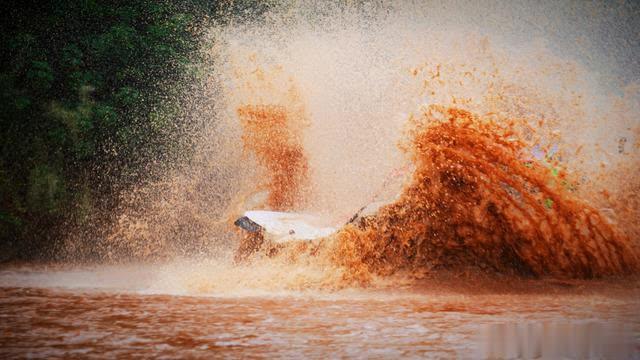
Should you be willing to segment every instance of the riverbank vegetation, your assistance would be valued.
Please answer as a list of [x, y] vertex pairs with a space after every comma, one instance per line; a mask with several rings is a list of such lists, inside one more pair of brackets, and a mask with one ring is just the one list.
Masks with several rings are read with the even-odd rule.
[[199, 79], [200, 43], [206, 31], [206, 24], [223, 13], [241, 12], [252, 5], [231, 2], [183, 1], [70, 1], [49, 2], [33, 1], [3, 5], [7, 21], [0, 33], [3, 51], [0, 75], [0, 225], [0, 260], [48, 258], [70, 226], [105, 220], [96, 217], [96, 213], [106, 213], [117, 206], [119, 193], [134, 185], [150, 181], [189, 156], [190, 136], [197, 124], [184, 115], [184, 95]]

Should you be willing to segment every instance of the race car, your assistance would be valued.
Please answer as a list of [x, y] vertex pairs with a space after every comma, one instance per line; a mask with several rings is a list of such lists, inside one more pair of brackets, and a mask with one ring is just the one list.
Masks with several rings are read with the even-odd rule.
[[338, 231], [341, 226], [352, 223], [359, 224], [363, 219], [376, 213], [386, 202], [374, 202], [363, 207], [352, 216], [346, 223], [341, 225], [329, 224], [320, 217], [309, 214], [300, 213], [259, 210], [246, 211], [242, 216], [235, 220], [234, 224], [244, 231], [244, 235], [236, 251], [234, 259], [237, 264], [243, 262], [260, 249], [264, 249], [267, 256], [273, 256], [284, 244], [296, 242], [306, 242], [313, 243], [330, 236]]

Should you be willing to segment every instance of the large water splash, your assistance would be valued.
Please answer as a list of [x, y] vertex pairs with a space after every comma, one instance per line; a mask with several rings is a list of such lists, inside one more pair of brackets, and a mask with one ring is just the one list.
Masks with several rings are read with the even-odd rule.
[[499, 125], [493, 120], [481, 119], [465, 111], [452, 108], [444, 109], [433, 106], [423, 116], [414, 121], [409, 151], [416, 165], [412, 180], [404, 190], [399, 200], [381, 209], [375, 217], [363, 220], [359, 228], [350, 225], [339, 234], [339, 261], [356, 268], [366, 267], [377, 272], [392, 272], [403, 267], [421, 271], [439, 267], [459, 268], [470, 265], [499, 272], [566, 277], [589, 277], [634, 273], [639, 269], [638, 256], [629, 239], [595, 209], [573, 196], [573, 184], [564, 170], [554, 175], [557, 170], [541, 162], [527, 159], [525, 136], [514, 121]]
[[[353, 6], [304, 4], [283, 4], [256, 21], [211, 25], [211, 44], [202, 45], [213, 61], [201, 93], [188, 94], [197, 100], [192, 113], [204, 123], [194, 161], [180, 172], [168, 175], [165, 183], [142, 189], [133, 197], [137, 205], [125, 210], [105, 247], [105, 252], [165, 257], [196, 253], [226, 257], [236, 244], [230, 221], [247, 207], [247, 197], [265, 185], [260, 157], [243, 149], [242, 137], [261, 135], [241, 126], [242, 109], [278, 108], [299, 118], [295, 132], [306, 161], [306, 185], [294, 192], [303, 200], [297, 209], [316, 213], [340, 223], [385, 188], [388, 201], [403, 190], [401, 180], [387, 185], [388, 174], [410, 162], [398, 145], [409, 138], [407, 123], [434, 105], [462, 109], [495, 121], [517, 121], [525, 131], [519, 132], [533, 158], [555, 158], [555, 166], [575, 178], [572, 196], [604, 215], [634, 242], [638, 237], [638, 135], [638, 44], [628, 42], [633, 36], [634, 20], [623, 12], [638, 14], [637, 7], [624, 3], [615, 8], [602, 4], [549, 4], [537, 6], [515, 2], [499, 8], [494, 4], [450, 3], [446, 6], [407, 3]], [[279, 268], [283, 274], [299, 266], [299, 253], [293, 261], [255, 260]], [[345, 271], [339, 258], [328, 265], [324, 259], [315, 266], [332, 274]], [[527, 264], [527, 272], [544, 273]], [[552, 273], [562, 273], [564, 268], [547, 268]], [[335, 257], [333, 249], [320, 257]], [[589, 270], [574, 272], [588, 276]]]

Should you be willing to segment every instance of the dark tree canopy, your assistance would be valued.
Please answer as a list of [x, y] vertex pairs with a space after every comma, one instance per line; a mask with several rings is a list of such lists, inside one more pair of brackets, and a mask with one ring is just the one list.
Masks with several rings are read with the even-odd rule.
[[2, 51], [0, 78], [0, 227], [0, 259], [43, 257], [61, 236], [61, 228], [72, 222], [93, 221], [89, 215], [97, 207], [114, 207], [119, 192], [131, 185], [148, 180], [185, 153], [189, 140], [185, 134], [191, 124], [180, 113], [182, 92], [198, 78], [199, 45], [206, 23], [222, 13], [243, 12], [247, 5], [241, 2], [175, 1], [126, 1], [29, 1], [2, 5], [5, 20], [0, 36]]

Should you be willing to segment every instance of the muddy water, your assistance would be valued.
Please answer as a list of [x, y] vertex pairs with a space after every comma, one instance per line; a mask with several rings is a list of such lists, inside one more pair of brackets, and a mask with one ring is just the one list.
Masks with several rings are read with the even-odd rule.
[[396, 202], [382, 208], [373, 219], [367, 221], [357, 228], [346, 228], [341, 231], [341, 255], [337, 258], [351, 267], [361, 267], [361, 263], [380, 272], [394, 272], [398, 267], [431, 268], [441, 265], [456, 267], [466, 264], [477, 265], [500, 272], [583, 278], [636, 273], [639, 265], [635, 242], [624, 234], [631, 234], [635, 225], [624, 227], [610, 223], [600, 211], [573, 194], [568, 176], [563, 170], [554, 175], [548, 166], [537, 161], [523, 161], [526, 145], [515, 121], [506, 126], [476, 116], [464, 110], [434, 106], [426, 111], [422, 119], [413, 119], [412, 139], [409, 148], [416, 168], [411, 181], [404, 189]]
[[157, 268], [39, 269], [23, 267], [0, 271], [0, 357], [63, 357], [67, 358], [116, 357], [308, 357], [380, 357], [477, 358], [484, 341], [480, 336], [490, 325], [511, 324], [620, 324], [632, 334], [635, 343], [631, 358], [640, 356], [638, 341], [640, 337], [640, 284], [637, 280], [586, 282], [519, 281], [509, 284], [487, 279], [464, 280], [440, 279], [412, 285], [360, 290], [351, 289], [328, 292], [306, 291], [227, 291], [197, 292], [169, 279], [162, 279]]

